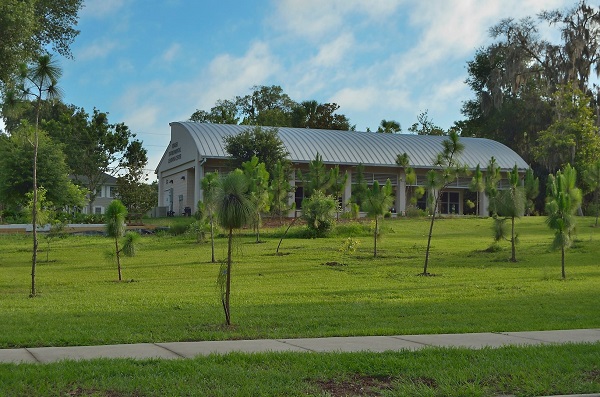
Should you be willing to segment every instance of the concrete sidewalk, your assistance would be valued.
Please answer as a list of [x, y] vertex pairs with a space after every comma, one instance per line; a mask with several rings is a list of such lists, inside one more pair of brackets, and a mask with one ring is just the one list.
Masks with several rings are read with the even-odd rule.
[[600, 342], [600, 329], [571, 330], [491, 333], [451, 334], [384, 336], [344, 337], [260, 340], [212, 341], [188, 342], [150, 343], [95, 346], [25, 348], [15, 349], [0, 349], [0, 363], [49, 363], [62, 360], [86, 360], [98, 358], [129, 358], [138, 359], [159, 358], [166, 359], [191, 358], [204, 355], [237, 352], [253, 353], [258, 352], [350, 352], [367, 351], [376, 352], [423, 349], [429, 347], [462, 347], [476, 349], [514, 345], [525, 346], [560, 343], [587, 343]]

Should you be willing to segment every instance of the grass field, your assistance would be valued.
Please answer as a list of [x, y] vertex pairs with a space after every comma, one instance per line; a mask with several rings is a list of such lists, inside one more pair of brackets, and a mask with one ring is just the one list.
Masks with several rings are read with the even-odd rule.
[[[327, 239], [304, 239], [300, 228], [294, 228], [282, 244], [280, 257], [274, 254], [283, 229], [266, 229], [262, 235], [263, 243], [256, 244], [250, 230], [237, 236], [232, 288], [232, 326], [226, 329], [215, 283], [220, 264], [210, 263], [210, 243], [196, 243], [193, 236], [143, 236], [137, 257], [123, 259], [124, 282], [117, 282], [117, 267], [104, 258], [112, 243], [104, 237], [72, 237], [52, 243], [47, 264], [43, 251], [38, 269], [38, 298], [29, 298], [31, 243], [29, 237], [0, 234], [0, 348], [203, 340], [538, 330], [600, 327], [599, 292], [600, 280], [600, 229], [590, 227], [592, 218], [580, 218], [576, 243], [566, 254], [567, 280], [560, 279], [560, 253], [548, 251], [553, 236], [541, 217], [519, 219], [517, 226], [520, 237], [516, 263], [509, 262], [510, 248], [506, 242], [499, 251], [491, 249], [491, 219], [455, 218], [436, 220], [429, 269], [434, 277], [421, 277], [428, 225], [428, 219], [386, 219], [378, 257], [374, 259], [369, 224], [343, 224]], [[5, 395], [301, 395], [358, 395], [348, 383], [380, 382], [377, 395], [491, 395], [511, 392], [520, 395], [600, 391], [600, 344], [590, 345], [476, 351], [444, 350], [421, 353], [334, 355], [231, 355], [173, 363], [152, 361], [104, 360], [83, 364], [81, 372], [66, 362], [43, 367], [48, 389], [26, 389], [37, 383], [27, 380], [40, 366], [0, 366]], [[349, 235], [362, 241], [356, 254], [342, 260], [338, 247]], [[217, 238], [217, 259], [226, 258], [226, 239]], [[469, 380], [473, 362], [490, 372]], [[404, 360], [415, 360], [415, 374], [404, 376]], [[226, 367], [242, 367], [240, 379], [231, 380]], [[451, 372], [464, 358], [470, 363], [463, 374]], [[567, 365], [564, 358], [574, 353], [578, 364]], [[207, 370], [202, 382], [186, 379]], [[368, 369], [355, 366], [364, 361], [378, 363]], [[148, 381], [144, 376], [164, 379], [161, 385]], [[338, 368], [320, 376], [320, 368]], [[328, 266], [326, 262], [343, 262], [346, 266]], [[557, 374], [553, 382], [543, 374]], [[121, 384], [120, 375], [133, 381]], [[548, 357], [542, 362], [535, 361], [537, 356]], [[224, 371], [211, 373], [213, 367]]]
[[[598, 304], [600, 277], [600, 230], [586, 226], [587, 220], [580, 221], [577, 244], [567, 253], [567, 280], [560, 278], [560, 254], [548, 250], [552, 235], [539, 217], [519, 220], [520, 243], [517, 254], [518, 263], [508, 262], [509, 246], [498, 252], [486, 252], [491, 243], [490, 219], [442, 219], [436, 226], [429, 269], [435, 277], [418, 277], [422, 269], [428, 222], [424, 219], [387, 220], [378, 258], [373, 257], [368, 227], [352, 224], [341, 227], [338, 235], [323, 239], [287, 238], [281, 246], [282, 256], [275, 256], [278, 229], [263, 234], [264, 243], [256, 244], [250, 232], [237, 237], [232, 290], [232, 327], [226, 329], [216, 286], [219, 264], [210, 263], [210, 243], [197, 244], [193, 237], [153, 236], [143, 237], [137, 257], [124, 259], [123, 277], [127, 282], [117, 282], [116, 267], [104, 257], [111, 245], [110, 240], [102, 237], [72, 237], [53, 243], [49, 263], [41, 262], [38, 271], [38, 298], [28, 298], [30, 278], [30, 239], [23, 236], [0, 236], [0, 314], [4, 320], [0, 324], [0, 347], [81, 345], [143, 342], [266, 338], [536, 330], [599, 327], [600, 323]], [[347, 266], [326, 266], [326, 262], [341, 262], [340, 244], [348, 234], [362, 234], [359, 251], [345, 260]], [[225, 257], [226, 239], [217, 238], [217, 260]]]

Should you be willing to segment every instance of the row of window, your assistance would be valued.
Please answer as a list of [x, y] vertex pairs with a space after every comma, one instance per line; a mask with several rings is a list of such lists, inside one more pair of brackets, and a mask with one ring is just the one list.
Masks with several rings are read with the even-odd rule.
[[104, 195], [103, 196], [104, 191], [103, 186], [101, 186], [97, 188], [96, 193], [96, 198], [108, 197], [109, 198], [116, 198], [117, 188], [116, 186], [110, 186], [108, 187], [109, 191], [108, 192], [108, 196]]

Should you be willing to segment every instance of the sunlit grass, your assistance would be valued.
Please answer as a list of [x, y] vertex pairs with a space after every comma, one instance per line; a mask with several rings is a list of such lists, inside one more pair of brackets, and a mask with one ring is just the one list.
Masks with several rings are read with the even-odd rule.
[[[400, 334], [535, 330], [599, 327], [598, 290], [600, 283], [600, 230], [588, 226], [594, 220], [581, 218], [576, 245], [567, 252], [567, 280], [560, 279], [560, 253], [548, 251], [553, 236], [541, 216], [520, 219], [517, 224], [521, 242], [517, 249], [517, 263], [511, 263], [508, 243], [499, 251], [485, 251], [492, 244], [491, 219], [460, 218], [436, 220], [429, 269], [434, 277], [421, 277], [428, 224], [428, 219], [386, 220], [383, 225], [384, 236], [378, 245], [378, 258], [373, 258], [372, 239], [367, 226], [345, 225], [342, 231], [326, 239], [303, 239], [301, 228], [294, 228], [281, 245], [279, 256], [274, 254], [283, 228], [264, 230], [260, 237], [265, 243], [255, 244], [251, 231], [246, 230], [237, 237], [232, 280], [232, 328], [225, 328], [216, 283], [219, 264], [210, 263], [210, 243], [197, 244], [193, 236], [147, 236], [142, 239], [138, 256], [122, 260], [124, 282], [117, 282], [117, 267], [105, 259], [104, 251], [110, 250], [110, 240], [102, 237], [71, 237], [53, 242], [49, 255], [50, 263], [40, 262], [37, 281], [38, 297], [28, 298], [30, 278], [30, 239], [25, 236], [0, 235], [0, 347], [79, 345], [169, 341]], [[361, 241], [358, 252], [344, 259], [345, 266], [326, 266], [326, 262], [341, 262], [340, 244], [349, 234]], [[217, 260], [226, 257], [226, 238], [220, 237], [216, 240]]]

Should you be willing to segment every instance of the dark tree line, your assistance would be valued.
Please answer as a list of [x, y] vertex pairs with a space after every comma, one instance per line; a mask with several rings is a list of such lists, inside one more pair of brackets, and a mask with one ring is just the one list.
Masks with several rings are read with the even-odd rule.
[[280, 86], [274, 85], [270, 86], [253, 86], [251, 94], [236, 97], [230, 100], [218, 100], [210, 110], [196, 110], [190, 117], [191, 121], [222, 124], [236, 124], [281, 127], [309, 128], [343, 130], [354, 130], [355, 126], [351, 125], [349, 120], [345, 115], [337, 113], [340, 105], [333, 103], [319, 103], [313, 100], [298, 102], [291, 99]]
[[[511, 18], [502, 20], [490, 29], [490, 36], [495, 39], [494, 43], [477, 51], [474, 59], [468, 62], [468, 77], [466, 81], [476, 96], [463, 104], [462, 112], [466, 120], [456, 123], [455, 127], [461, 131], [461, 135], [490, 138], [505, 144], [521, 155], [533, 168], [543, 182], [549, 175], [571, 163], [581, 173], [600, 158], [600, 138], [598, 132], [600, 121], [600, 87], [590, 82], [592, 75], [600, 76], [600, 7], [590, 5], [585, 1], [579, 1], [571, 9], [543, 11], [536, 16], [516, 20]], [[539, 32], [541, 28], [550, 28], [560, 33], [561, 40], [555, 43], [541, 38]], [[538, 202], [537, 209], [543, 209], [542, 196]]]

